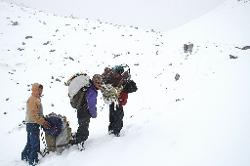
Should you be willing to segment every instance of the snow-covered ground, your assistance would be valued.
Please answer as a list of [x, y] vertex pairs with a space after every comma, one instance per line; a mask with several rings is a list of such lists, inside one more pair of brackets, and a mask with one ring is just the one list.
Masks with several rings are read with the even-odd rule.
[[[86, 165], [90, 166], [103, 165], [116, 166], [139, 165], [150, 166], [155, 165], [188, 166], [248, 166], [250, 162], [249, 152], [250, 148], [250, 105], [249, 101], [250, 83], [250, 48], [250, 39], [249, 30], [250, 0], [228, 0], [210, 12], [176, 29], [165, 32], [161, 32], [130, 25], [121, 25], [105, 21], [70, 17], [64, 17], [51, 13], [0, 1], [0, 72], [1, 76], [0, 97], [0, 139], [2, 143], [0, 150], [0, 165], [7, 166], [23, 166], [27, 164], [20, 160], [20, 154], [26, 142], [26, 134], [25, 127], [21, 124], [25, 115], [25, 103], [30, 94], [30, 83], [39, 82], [44, 85], [44, 95], [42, 99], [45, 115], [54, 112], [67, 116], [73, 131], [77, 130], [77, 120], [75, 111], [71, 108], [67, 94], [67, 87], [63, 84], [73, 73], [81, 71], [86, 72], [90, 75], [101, 73], [106, 66], [125, 63], [130, 66], [133, 80], [137, 83], [139, 90], [135, 93], [129, 94], [128, 102], [125, 108], [124, 125], [121, 137], [117, 138], [107, 134], [108, 118], [108, 106], [104, 104], [100, 92], [98, 103], [98, 117], [90, 121], [90, 135], [86, 143], [86, 150], [80, 153], [76, 147], [71, 147], [60, 155], [52, 153], [41, 159], [40, 166], [77, 165]], [[192, 53], [184, 53], [182, 45], [189, 42], [194, 44]], [[175, 79], [178, 73], [180, 79]]]

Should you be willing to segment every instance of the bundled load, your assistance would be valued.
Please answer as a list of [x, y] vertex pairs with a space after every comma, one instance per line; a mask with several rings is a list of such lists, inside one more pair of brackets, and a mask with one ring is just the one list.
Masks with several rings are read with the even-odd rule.
[[137, 91], [137, 87], [135, 82], [132, 79], [131, 81], [130, 69], [128, 65], [117, 65], [116, 67], [110, 68], [106, 67], [102, 75], [103, 79], [103, 84], [101, 90], [105, 104], [111, 104], [112, 102], [117, 103], [121, 92], [124, 91], [128, 93], [132, 93]]
[[69, 147], [70, 141], [72, 136], [70, 127], [66, 117], [59, 114], [51, 113], [44, 118], [50, 123], [51, 127], [52, 128], [46, 129], [44, 127], [45, 134], [45, 138], [48, 152], [51, 152], [49, 151], [60, 153], [65, 149]]
[[90, 86], [90, 77], [85, 73], [75, 73], [65, 84], [67, 87], [68, 85], [68, 95], [70, 99], [70, 103], [72, 107], [77, 109], [80, 106], [76, 105], [79, 104], [79, 99], [81, 100], [84, 96], [85, 93], [81, 93], [87, 90], [86, 89]]
[[104, 84], [110, 84], [114, 87], [121, 87], [126, 81], [130, 79], [131, 75], [130, 74], [130, 69], [128, 65], [118, 65], [112, 68], [105, 67], [104, 71], [103, 75], [102, 73], [103, 79]]
[[118, 98], [120, 93], [122, 89], [120, 86], [120, 88], [116, 87], [114, 87], [110, 84], [104, 84], [101, 89], [100, 88], [103, 98], [104, 102], [107, 104], [111, 104], [113, 102], [117, 103], [118, 102]]

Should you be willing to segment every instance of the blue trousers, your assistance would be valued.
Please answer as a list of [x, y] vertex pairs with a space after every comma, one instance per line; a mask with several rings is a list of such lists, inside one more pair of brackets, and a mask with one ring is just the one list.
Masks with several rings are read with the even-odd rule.
[[40, 132], [39, 125], [35, 123], [28, 123], [26, 124], [27, 138], [27, 142], [25, 147], [21, 154], [21, 159], [24, 160], [28, 161], [30, 165], [35, 165], [37, 164], [39, 160], [38, 157], [38, 153], [40, 150], [40, 137], [39, 139]]

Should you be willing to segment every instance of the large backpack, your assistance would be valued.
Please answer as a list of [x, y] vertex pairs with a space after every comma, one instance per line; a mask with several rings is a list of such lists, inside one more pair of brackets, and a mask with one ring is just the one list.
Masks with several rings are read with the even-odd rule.
[[118, 102], [118, 98], [120, 93], [122, 89], [122, 87], [119, 88], [115, 87], [114, 87], [110, 84], [104, 84], [100, 90], [101, 90], [103, 99], [106, 104], [111, 104], [113, 102], [117, 103]]
[[138, 89], [136, 83], [132, 80], [127, 80], [123, 86], [123, 91], [127, 92], [128, 93], [132, 93], [137, 91]]
[[78, 73], [74, 75], [67, 81], [66, 85], [68, 85], [68, 95], [70, 99], [70, 103], [72, 107], [78, 109], [81, 103], [78, 101], [83, 101], [81, 100], [85, 97], [85, 93], [88, 87], [90, 87], [90, 77], [85, 73]]
[[131, 75], [130, 74], [130, 69], [128, 65], [118, 65], [111, 68], [106, 67], [102, 75], [103, 76], [103, 80], [104, 84], [110, 84], [114, 87], [118, 87], [118, 88], [122, 86], [126, 81], [130, 79]]
[[50, 123], [51, 127], [52, 128], [46, 129], [44, 129], [45, 133], [45, 138], [48, 152], [52, 151], [53, 152], [61, 153], [62, 151], [70, 146], [70, 141], [72, 138], [71, 128], [70, 127], [66, 117], [59, 114], [51, 113], [44, 118]]
[[137, 91], [137, 87], [135, 82], [132, 79], [131, 81], [130, 69], [128, 65], [118, 65], [112, 68], [105, 68], [105, 69], [102, 75], [103, 77], [103, 83], [101, 90], [104, 101], [106, 104], [110, 104], [113, 102], [117, 103], [118, 101], [119, 96], [122, 91], [124, 91], [128, 93], [132, 93]]

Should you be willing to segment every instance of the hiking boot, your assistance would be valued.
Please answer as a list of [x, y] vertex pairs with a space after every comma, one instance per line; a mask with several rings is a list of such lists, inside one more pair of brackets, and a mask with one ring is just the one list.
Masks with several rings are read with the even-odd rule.
[[36, 160], [32, 162], [29, 162], [29, 165], [31, 166], [35, 166], [39, 164], [39, 160]]
[[78, 144], [76, 143], [78, 142], [74, 139], [70, 140], [69, 139], [69, 144], [72, 145]]
[[77, 144], [79, 152], [80, 151], [81, 151], [85, 150], [84, 143], [85, 142], [81, 142]]
[[29, 161], [28, 157], [26, 156], [21, 156], [21, 160], [26, 161], [26, 162]]
[[26, 162], [30, 160], [29, 159], [27, 153], [22, 152], [21, 155], [21, 160], [26, 161]]
[[113, 132], [114, 136], [119, 137], [120, 137], [120, 133], [114, 133]]
[[114, 131], [113, 130], [109, 130], [108, 133], [109, 135], [114, 134]]

